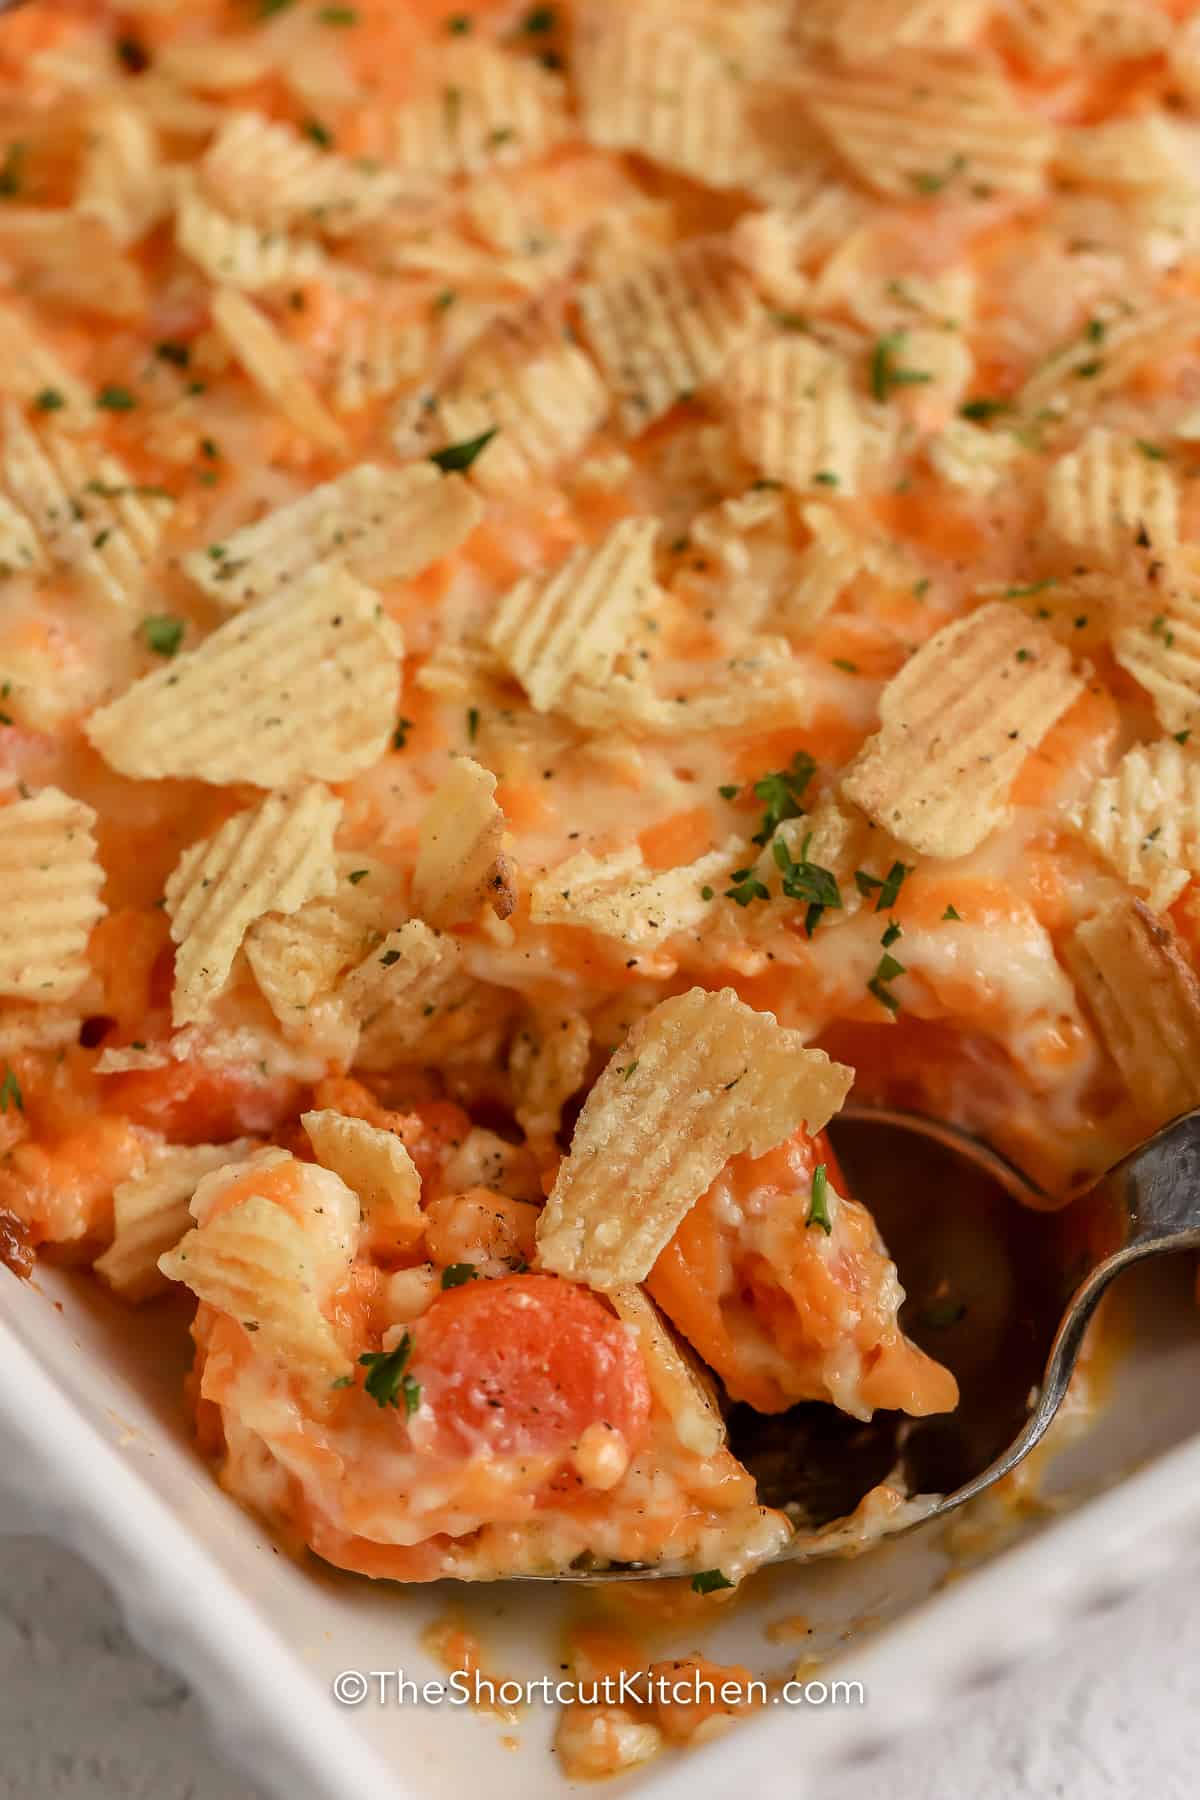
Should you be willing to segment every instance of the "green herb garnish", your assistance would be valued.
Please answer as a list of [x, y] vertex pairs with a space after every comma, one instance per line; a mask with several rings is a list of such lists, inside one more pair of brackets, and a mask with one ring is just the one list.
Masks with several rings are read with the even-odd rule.
[[7, 1113], [10, 1101], [17, 1111], [24, 1111], [23, 1095], [15, 1073], [9, 1066], [0, 1085], [0, 1113]]
[[394, 1349], [388, 1352], [364, 1353], [358, 1357], [359, 1364], [368, 1370], [364, 1385], [366, 1391], [381, 1408], [388, 1406], [397, 1407], [404, 1374], [412, 1349], [412, 1336], [406, 1331]]
[[717, 1568], [696, 1573], [692, 1576], [690, 1585], [693, 1592], [703, 1596], [716, 1591], [733, 1588], [734, 1584]]
[[440, 1282], [441, 1288], [445, 1290], [464, 1285], [468, 1282], [479, 1278], [479, 1269], [473, 1263], [457, 1263], [446, 1266], [442, 1271]]
[[491, 427], [477, 437], [448, 446], [430, 455], [429, 460], [445, 472], [462, 471], [469, 469], [480, 454], [497, 434], [498, 427]]
[[185, 621], [170, 614], [147, 615], [141, 622], [140, 631], [149, 649], [165, 658], [173, 657], [179, 648], [185, 632]]
[[807, 1228], [815, 1225], [821, 1228], [828, 1237], [832, 1231], [832, 1222], [828, 1208], [828, 1186], [827, 1165], [823, 1163], [815, 1167], [812, 1180], [809, 1207], [805, 1223]]
[[870, 361], [870, 382], [873, 395], [879, 402], [886, 402], [894, 388], [928, 383], [933, 379], [929, 372], [905, 368], [897, 365], [895, 357], [903, 348], [908, 333], [901, 331], [880, 338], [875, 345]]

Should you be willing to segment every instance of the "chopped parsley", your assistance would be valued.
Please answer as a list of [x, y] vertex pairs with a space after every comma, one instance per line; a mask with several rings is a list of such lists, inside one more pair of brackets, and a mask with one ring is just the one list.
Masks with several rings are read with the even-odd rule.
[[354, 27], [359, 21], [359, 14], [354, 7], [339, 5], [326, 5], [319, 10], [317, 16], [320, 23], [333, 27]]
[[732, 872], [731, 879], [734, 885], [724, 891], [724, 897], [734, 900], [739, 906], [746, 907], [757, 899], [766, 900], [770, 898], [769, 888], [749, 869], [739, 869]]
[[625, 1081], [630, 1080], [637, 1069], [639, 1065], [639, 1059], [635, 1058], [629, 1064], [625, 1066], [619, 1071], [622, 1075]]
[[928, 195], [939, 193], [954, 176], [963, 172], [967, 165], [967, 158], [961, 154], [956, 154], [951, 159], [944, 171], [919, 171], [912, 174], [910, 178], [913, 186], [919, 194]]
[[27, 147], [22, 142], [14, 141], [7, 146], [0, 167], [0, 198], [7, 199], [15, 197], [22, 191], [24, 183], [24, 165]]
[[343, 1375], [330, 1383], [330, 1388], [333, 1390], [343, 1389], [353, 1385], [353, 1375]]
[[948, 904], [942, 916], [943, 921], [948, 921], [961, 922], [961, 916], [952, 904]]
[[889, 910], [895, 903], [910, 868], [897, 860], [892, 864], [885, 877], [881, 879], [862, 870], [856, 870], [854, 879], [859, 892], [864, 898], [868, 898], [874, 893], [876, 898], [874, 911], [879, 912]]
[[1166, 460], [1167, 454], [1164, 449], [1144, 439], [1139, 438], [1134, 440], [1138, 449], [1148, 460], [1161, 461]]
[[379, 959], [381, 966], [385, 967], [390, 967], [400, 960], [401, 954], [397, 949], [389, 949], [382, 954]]
[[887, 948], [902, 935], [902, 928], [898, 921], [892, 920], [885, 929], [881, 939], [882, 947]]
[[803, 810], [800, 802], [816, 770], [816, 762], [805, 750], [794, 753], [789, 769], [769, 772], [753, 784], [753, 793], [765, 808], [760, 829], [752, 840], [761, 845], [767, 844], [782, 821], [800, 816]]
[[401, 717], [398, 721], [392, 736], [392, 747], [397, 750], [403, 750], [407, 744], [407, 734], [413, 727], [413, 721], [405, 717]]
[[709, 885], [705, 884], [700, 889], [700, 897], [706, 901], [711, 901], [714, 897], [714, 889]]
[[1092, 318], [1087, 324], [1084, 335], [1087, 341], [1095, 343], [1103, 341], [1107, 328], [1105, 322], [1098, 318]]
[[457, 297], [455, 290], [451, 289], [444, 289], [437, 294], [432, 303], [432, 307], [435, 312], [442, 312], [448, 310], [454, 303]]
[[357, 885], [369, 875], [369, 869], [364, 868], [355, 870], [349, 872], [347, 878], [352, 885]]
[[120, 412], [131, 411], [137, 406], [136, 396], [127, 388], [119, 385], [109, 384], [100, 389], [96, 399], [96, 405], [101, 409]]
[[136, 75], [144, 72], [150, 65], [150, 57], [144, 45], [135, 36], [123, 35], [116, 39], [115, 48], [118, 59], [127, 71]]
[[731, 800], [736, 797], [740, 790], [738, 784], [725, 784], [718, 787], [718, 793], [720, 797], [727, 800]]
[[900, 367], [895, 360], [897, 353], [901, 352], [908, 333], [902, 331], [879, 338], [873, 350], [870, 363], [870, 383], [873, 396], [880, 402], [886, 402], [894, 388], [929, 383], [932, 378], [930, 372]]
[[473, 21], [468, 15], [456, 14], [448, 17], [446, 21], [446, 28], [450, 35], [469, 35], [472, 29]]
[[920, 1313], [920, 1323], [928, 1328], [939, 1330], [948, 1328], [961, 1321], [968, 1311], [965, 1303], [944, 1298], [935, 1301]]
[[301, 132], [321, 149], [331, 149], [334, 142], [333, 134], [325, 124], [313, 115], [302, 121], [300, 128]]
[[834, 471], [823, 469], [814, 473], [812, 480], [814, 484], [830, 487], [837, 487], [839, 483], [839, 476]]
[[359, 1364], [368, 1370], [364, 1385], [366, 1391], [381, 1408], [388, 1406], [397, 1407], [399, 1403], [399, 1394], [404, 1384], [405, 1370], [412, 1351], [412, 1339], [410, 1333], [405, 1332], [394, 1349], [388, 1352], [364, 1353], [358, 1357]]
[[962, 418], [975, 422], [983, 422], [1011, 410], [1011, 403], [1001, 399], [983, 396], [964, 402], [958, 410]]
[[557, 16], [554, 7], [541, 5], [532, 8], [521, 23], [520, 30], [525, 35], [545, 35], [555, 31], [557, 23]]
[[1076, 366], [1072, 373], [1079, 379], [1091, 379], [1100, 373], [1104, 365], [1102, 359], [1091, 359]]
[[295, 0], [258, 0], [258, 18], [266, 18], [286, 9], [293, 4]]
[[443, 1268], [440, 1280], [441, 1289], [445, 1290], [457, 1287], [479, 1278], [479, 1269], [473, 1263], [454, 1263]]
[[185, 621], [171, 614], [147, 615], [141, 622], [140, 632], [150, 650], [165, 658], [173, 657], [179, 649], [185, 630]]
[[828, 1208], [828, 1188], [827, 1165], [821, 1162], [814, 1170], [812, 1180], [809, 1207], [805, 1223], [806, 1227], [819, 1226], [828, 1237], [832, 1231], [832, 1222]]
[[0, 1084], [0, 1113], [7, 1113], [10, 1101], [16, 1110], [23, 1112], [24, 1108], [23, 1095], [13, 1068], [8, 1067], [3, 1080]]
[[1182, 730], [1174, 735], [1175, 741], [1181, 745], [1186, 745], [1190, 738], [1191, 733], [1190, 728]]
[[430, 455], [429, 460], [445, 472], [468, 470], [479, 455], [496, 435], [499, 427], [491, 427], [477, 437], [448, 446]]
[[799, 860], [793, 860], [783, 839], [777, 839], [772, 846], [772, 854], [782, 876], [781, 887], [786, 897], [806, 903], [805, 932], [810, 939], [816, 926], [827, 909], [842, 909], [842, 900], [839, 886], [834, 872], [808, 860], [807, 853], [812, 837], [810, 832], [803, 840]]
[[730, 1589], [735, 1585], [718, 1568], [699, 1572], [692, 1576], [690, 1585], [693, 1592], [703, 1595], [724, 1589]]
[[846, 658], [838, 657], [832, 658], [832, 665], [845, 673], [858, 674], [858, 665]]
[[469, 741], [474, 743], [477, 737], [480, 717], [479, 708], [472, 707], [467, 710], [467, 730]]
[[868, 990], [893, 1016], [900, 1011], [900, 1001], [891, 991], [889, 984], [906, 971], [905, 967], [885, 946], [895, 940], [886, 933], [882, 941], [885, 947], [872, 979], [867, 984]]
[[36, 409], [43, 412], [50, 412], [60, 410], [66, 403], [64, 397], [61, 392], [53, 388], [44, 388], [36, 396], [34, 402]]

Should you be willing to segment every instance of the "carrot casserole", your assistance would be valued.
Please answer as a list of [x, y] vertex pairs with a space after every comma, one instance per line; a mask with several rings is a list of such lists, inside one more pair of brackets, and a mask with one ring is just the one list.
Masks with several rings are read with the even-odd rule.
[[1200, 559], [1200, 14], [1145, 0], [606, 0], [453, 8], [423, 0], [36, 0], [0, 18], [0, 1257], [27, 1276], [38, 1252], [83, 1263], [130, 1304], [194, 1295], [192, 1406], [200, 1444], [229, 1493], [338, 1567], [413, 1582], [656, 1562], [733, 1583], [784, 1548], [797, 1522], [767, 1506], [725, 1439], [725, 1399], [771, 1414], [816, 1399], [856, 1417], [952, 1410], [954, 1378], [900, 1330], [898, 1273], [823, 1135], [849, 1092], [958, 1120], [1061, 1191], [1200, 1098]]

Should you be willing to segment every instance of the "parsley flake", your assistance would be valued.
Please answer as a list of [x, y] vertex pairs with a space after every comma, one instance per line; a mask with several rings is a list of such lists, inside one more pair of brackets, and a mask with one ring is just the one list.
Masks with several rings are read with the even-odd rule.
[[794, 753], [789, 769], [769, 772], [753, 784], [753, 794], [765, 808], [761, 827], [752, 840], [761, 845], [768, 843], [781, 822], [800, 816], [803, 810], [800, 802], [816, 770], [816, 762], [805, 750]]
[[895, 387], [925, 384], [933, 379], [929, 372], [905, 368], [897, 365], [894, 357], [901, 351], [908, 335], [902, 331], [879, 338], [873, 350], [870, 363], [870, 381], [872, 394], [879, 402], [886, 402]]
[[724, 1589], [730, 1589], [735, 1585], [718, 1569], [698, 1572], [692, 1576], [690, 1585], [693, 1592], [703, 1595]]
[[394, 1349], [388, 1352], [364, 1353], [358, 1357], [359, 1364], [369, 1370], [364, 1383], [365, 1390], [381, 1408], [388, 1406], [397, 1407], [405, 1369], [411, 1355], [412, 1337], [406, 1331]]
[[952, 904], [948, 904], [942, 916], [943, 921], [948, 921], [961, 922], [961, 916]]
[[119, 385], [109, 384], [100, 389], [96, 399], [96, 404], [100, 409], [121, 412], [134, 410], [137, 405], [137, 398], [129, 389]]
[[479, 1269], [473, 1263], [454, 1263], [443, 1268], [440, 1280], [441, 1289], [445, 1290], [464, 1285], [468, 1282], [479, 1278]]
[[832, 1232], [832, 1221], [828, 1208], [828, 1187], [827, 1164], [821, 1163], [814, 1169], [811, 1187], [809, 1207], [805, 1223], [807, 1228], [815, 1225], [821, 1228], [828, 1237]]
[[172, 658], [179, 649], [185, 630], [185, 621], [170, 614], [147, 615], [140, 623], [140, 632], [150, 650], [165, 658]]
[[451, 445], [431, 454], [429, 460], [445, 472], [468, 470], [480, 454], [497, 434], [498, 427], [491, 427], [476, 437]]
[[57, 390], [53, 388], [44, 388], [36, 396], [34, 402], [36, 409], [43, 412], [50, 412], [59, 410], [66, 404], [64, 396]]
[[13, 1068], [8, 1067], [3, 1080], [0, 1084], [0, 1113], [7, 1113], [11, 1101], [16, 1111], [24, 1112], [23, 1094]]
[[829, 909], [841, 909], [843, 903], [838, 882], [832, 871], [808, 860], [807, 853], [812, 834], [808, 833], [803, 840], [799, 860], [793, 860], [783, 839], [776, 839], [772, 847], [772, 854], [782, 877], [781, 886], [784, 896], [806, 903], [807, 909], [804, 923], [806, 935], [811, 937], [824, 912]]

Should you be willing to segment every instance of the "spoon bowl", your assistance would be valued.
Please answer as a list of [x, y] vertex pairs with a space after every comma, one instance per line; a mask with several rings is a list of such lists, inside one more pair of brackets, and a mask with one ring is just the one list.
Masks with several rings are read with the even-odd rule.
[[[857, 1420], [822, 1402], [806, 1402], [769, 1416], [737, 1403], [726, 1409], [730, 1448], [756, 1478], [763, 1503], [788, 1510], [799, 1528], [778, 1561], [814, 1560], [840, 1547], [835, 1531], [873, 1487], [898, 1471], [909, 1494], [929, 1497], [913, 1524], [950, 1512], [1009, 1474], [1045, 1434], [1067, 1390], [1089, 1322], [1105, 1289], [1117, 1274], [1146, 1256], [1200, 1248], [1200, 1110], [1164, 1126], [1092, 1185], [1061, 1202], [1052, 1199], [1011, 1162], [964, 1130], [900, 1109], [850, 1106], [828, 1128], [850, 1190], [869, 1207], [907, 1293], [899, 1321], [910, 1338], [954, 1372], [961, 1395], [955, 1412], [920, 1418], [878, 1410], [870, 1421]], [[679, 1567], [621, 1566], [550, 1579], [610, 1580], [680, 1575]]]

